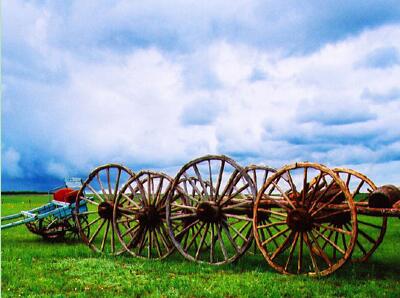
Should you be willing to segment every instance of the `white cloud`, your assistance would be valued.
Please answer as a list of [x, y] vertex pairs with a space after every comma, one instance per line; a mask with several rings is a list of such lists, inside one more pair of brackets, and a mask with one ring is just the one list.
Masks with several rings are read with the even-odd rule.
[[[11, 72], [4, 75], [7, 91], [4, 103], [7, 107], [6, 136], [18, 151], [11, 151], [7, 157], [14, 170], [5, 170], [8, 175], [21, 176], [20, 154], [24, 159], [42, 161], [44, 170], [50, 175], [61, 177], [76, 171], [85, 172], [103, 162], [120, 162], [139, 167], [146, 166], [170, 169], [200, 155], [211, 153], [225, 153], [234, 155], [244, 163], [255, 161], [269, 163], [277, 167], [291, 161], [308, 159], [330, 164], [353, 165], [380, 177], [376, 167], [370, 165], [372, 161], [384, 165], [387, 161], [392, 172], [383, 174], [385, 179], [393, 180], [400, 168], [396, 160], [400, 130], [397, 124], [400, 111], [400, 103], [394, 99], [388, 102], [371, 101], [361, 96], [366, 89], [372, 94], [384, 94], [400, 86], [400, 65], [382, 69], [359, 67], [359, 63], [375, 49], [389, 47], [400, 50], [400, 28], [397, 24], [363, 32], [358, 36], [326, 45], [316, 52], [301, 56], [285, 56], [278, 50], [271, 51], [248, 43], [223, 39], [215, 39], [184, 53], [170, 51], [154, 46], [133, 48], [120, 52], [100, 47], [89, 48], [85, 55], [70, 49], [67, 40], [65, 47], [53, 38], [59, 24], [52, 10], [40, 9], [24, 3], [22, 16], [16, 21], [8, 18], [10, 26], [19, 26], [14, 37], [9, 34], [6, 40], [15, 43], [18, 49], [27, 44], [29, 53], [43, 60], [42, 71], [47, 74], [62, 72], [60, 81], [40, 80]], [[104, 13], [107, 17], [96, 19], [87, 7], [80, 7], [62, 22], [90, 19], [91, 28], [87, 28], [82, 21], [67, 32], [78, 35], [82, 25], [82, 39], [90, 38], [84, 34], [100, 35], [107, 23], [100, 25], [104, 20], [130, 22], [126, 16], [132, 14], [132, 7], [121, 1], [117, 6]], [[218, 4], [212, 9], [223, 12], [228, 19], [242, 11], [242, 7], [233, 5], [227, 13]], [[8, 69], [15, 70], [15, 65], [29, 69], [31, 65], [20, 66], [10, 55], [7, 59]], [[178, 11], [165, 10], [174, 15], [172, 19], [181, 22]], [[246, 11], [244, 22], [251, 22], [251, 13]], [[254, 73], [266, 74], [253, 80]], [[23, 96], [14, 93], [23, 92]]]
[[12, 178], [16, 178], [23, 177], [23, 171], [19, 163], [20, 163], [20, 154], [13, 148], [9, 148], [2, 152], [2, 169], [6, 175], [7, 175]]

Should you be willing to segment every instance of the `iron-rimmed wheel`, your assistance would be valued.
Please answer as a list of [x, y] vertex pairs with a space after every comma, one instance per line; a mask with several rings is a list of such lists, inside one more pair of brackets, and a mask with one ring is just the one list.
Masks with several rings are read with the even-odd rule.
[[244, 169], [231, 159], [222, 155], [208, 155], [194, 160], [183, 166], [176, 176], [168, 194], [166, 216], [168, 227], [172, 241], [177, 249], [186, 259], [201, 263], [206, 263], [218, 265], [233, 262], [245, 252], [251, 243], [253, 237], [252, 232], [252, 207], [256, 192], [252, 180]]
[[[124, 252], [124, 248], [119, 242], [112, 223], [114, 203], [120, 189], [134, 174], [129, 168], [118, 164], [108, 164], [96, 168], [90, 174], [88, 178], [83, 184], [76, 197], [74, 213], [75, 221], [78, 228], [80, 236], [85, 243], [94, 251], [109, 254], [119, 254]], [[87, 221], [81, 219], [85, 217]]]
[[[307, 162], [302, 162], [283, 167], [270, 177], [258, 193], [254, 207], [253, 230], [257, 244], [267, 262], [275, 269], [284, 274], [305, 274], [313, 276], [322, 276], [331, 274], [342, 266], [351, 256], [357, 237], [357, 217], [355, 205], [346, 185], [333, 171], [323, 165]], [[331, 232], [343, 235], [344, 241], [340, 243], [329, 238]], [[266, 224], [260, 222], [267, 217], [270, 222]], [[346, 223], [349, 229], [339, 228]]]
[[[387, 226], [387, 216], [373, 217], [367, 215], [357, 214], [358, 231], [358, 235], [354, 249], [351, 257], [351, 261], [356, 262], [366, 262], [383, 240]], [[369, 178], [362, 174], [351, 169], [341, 168], [336, 168], [332, 170], [338, 174], [340, 178], [344, 181], [355, 203], [368, 201], [368, 194], [375, 190], [377, 187]], [[332, 239], [342, 238], [337, 236], [335, 231], [332, 236]], [[343, 225], [341, 229], [347, 229], [347, 225]]]
[[130, 179], [122, 188], [115, 202], [113, 214], [113, 220], [116, 232], [120, 241], [126, 250], [135, 257], [151, 259], [162, 259], [166, 257], [173, 251], [174, 247], [170, 239], [166, 222], [166, 203], [167, 193], [173, 179], [166, 174], [150, 171], [142, 171]]

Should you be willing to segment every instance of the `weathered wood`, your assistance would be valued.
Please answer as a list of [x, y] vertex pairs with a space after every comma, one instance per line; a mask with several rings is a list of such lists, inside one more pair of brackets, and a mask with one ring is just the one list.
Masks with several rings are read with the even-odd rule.
[[393, 185], [383, 185], [375, 190], [371, 193], [369, 194], [368, 199], [368, 203], [369, 207], [374, 208], [392, 208], [396, 203], [400, 201], [400, 189], [397, 187]]

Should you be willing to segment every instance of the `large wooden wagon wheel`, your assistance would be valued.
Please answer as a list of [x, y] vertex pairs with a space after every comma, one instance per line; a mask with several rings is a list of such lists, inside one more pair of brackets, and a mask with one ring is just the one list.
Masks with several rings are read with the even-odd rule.
[[[354, 262], [363, 262], [367, 260], [377, 248], [382, 241], [386, 231], [387, 223], [387, 216], [373, 217], [360, 214], [357, 214], [358, 234], [355, 247], [352, 254], [351, 259]], [[362, 202], [368, 202], [368, 194], [375, 190], [377, 188], [373, 182], [369, 178], [362, 174], [350, 169], [340, 168], [336, 168], [332, 170], [338, 174], [340, 178], [344, 181], [355, 203]], [[333, 232], [330, 239], [338, 239], [338, 241], [343, 241], [341, 235], [337, 235], [337, 232]], [[348, 228], [348, 224], [344, 224], [341, 228], [347, 230]]]
[[171, 238], [178, 251], [187, 259], [193, 261], [218, 265], [232, 262], [242, 255], [251, 243], [252, 239], [252, 206], [256, 192], [252, 181], [246, 171], [230, 158], [223, 156], [208, 155], [194, 160], [183, 166], [175, 178], [172, 186], [168, 194], [166, 218]]
[[125, 249], [134, 256], [142, 258], [155, 259], [162, 259], [166, 257], [173, 251], [174, 247], [169, 236], [165, 218], [166, 206], [166, 195], [173, 179], [166, 174], [149, 171], [142, 171], [130, 179], [122, 188], [115, 202], [113, 216], [113, 220], [118, 237]]
[[[257, 194], [269, 177], [271, 175], [276, 172], [276, 169], [267, 166], [259, 165], [250, 165], [246, 167], [245, 166], [245, 171], [248, 173], [254, 184], [256, 191]], [[256, 254], [258, 250], [256, 242], [255, 241], [253, 247], [254, 245], [253, 253]], [[266, 221], [262, 220], [261, 223], [267, 223]]]
[[[80, 236], [85, 243], [94, 251], [109, 254], [117, 254], [121, 253], [125, 250], [118, 240], [112, 222], [114, 203], [119, 191], [124, 184], [134, 175], [132, 171], [126, 167], [118, 164], [107, 164], [94, 169], [90, 174], [88, 178], [83, 184], [77, 195], [74, 212], [75, 220]], [[82, 211], [81, 207], [85, 202], [87, 206], [87, 211]]]
[[[357, 219], [355, 206], [351, 194], [343, 181], [331, 170], [324, 166], [308, 162], [303, 162], [283, 167], [270, 177], [258, 193], [254, 208], [253, 228], [256, 241], [258, 246], [268, 263], [279, 272], [287, 274], [329, 275], [339, 268], [349, 259], [357, 238]], [[331, 238], [331, 233], [337, 233], [338, 237], [343, 237], [343, 243]], [[347, 224], [347, 229], [340, 228]]]

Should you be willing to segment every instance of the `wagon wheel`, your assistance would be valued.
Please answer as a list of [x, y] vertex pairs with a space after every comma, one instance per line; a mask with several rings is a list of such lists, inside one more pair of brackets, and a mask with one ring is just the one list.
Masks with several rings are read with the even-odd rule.
[[[305, 162], [286, 166], [279, 170], [270, 177], [258, 193], [254, 208], [253, 229], [257, 244], [269, 264], [278, 271], [285, 274], [329, 275], [342, 266], [350, 257], [357, 238], [357, 220], [354, 202], [344, 182], [331, 170], [319, 164]], [[339, 242], [337, 238], [332, 238], [333, 232], [343, 238], [343, 242]], [[347, 229], [340, 228], [343, 224], [347, 224]], [[262, 220], [268, 221], [263, 225]]]
[[[115, 164], [107, 164], [94, 169], [90, 174], [88, 178], [83, 184], [77, 195], [75, 206], [74, 215], [75, 221], [79, 231], [80, 236], [85, 243], [94, 251], [109, 254], [119, 254], [125, 251], [119, 242], [112, 223], [112, 219], [114, 202], [118, 192], [125, 183], [129, 179], [134, 175], [131, 170], [121, 165]], [[86, 220], [82, 219], [84, 216]]]
[[[352, 262], [363, 262], [367, 260], [377, 248], [382, 241], [386, 231], [387, 225], [387, 217], [384, 216], [380, 217], [373, 217], [361, 214], [357, 214], [358, 231], [358, 235], [354, 249], [351, 258]], [[373, 182], [369, 178], [362, 174], [350, 169], [340, 168], [336, 168], [332, 170], [338, 174], [340, 178], [344, 181], [355, 202], [368, 202], [368, 194], [375, 190], [377, 188]], [[333, 238], [339, 238], [342, 237], [335, 232], [333, 234]], [[347, 230], [348, 225], [344, 224], [341, 228]]]
[[30, 223], [25, 224], [31, 232], [41, 236], [45, 239], [50, 240], [59, 240], [64, 238], [67, 228], [64, 224], [62, 220], [57, 217], [53, 215], [48, 216], [40, 219]]
[[166, 208], [166, 195], [173, 179], [165, 174], [149, 171], [141, 171], [139, 174], [129, 180], [122, 188], [115, 202], [113, 216], [113, 220], [118, 237], [124, 248], [131, 254], [136, 257], [154, 259], [162, 259], [168, 256], [172, 252], [174, 247], [169, 237], [165, 216]]
[[[265, 183], [269, 177], [271, 175], [276, 172], [276, 169], [267, 166], [259, 165], [250, 165], [245, 168], [245, 170], [249, 175], [253, 182], [256, 190], [257, 194], [261, 188]], [[253, 253], [256, 254], [258, 250], [256, 242], [254, 242], [254, 248]], [[264, 224], [266, 223], [263, 219], [260, 223]]]
[[215, 156], [209, 155], [194, 160], [183, 166], [175, 178], [168, 195], [166, 217], [170, 235], [173, 243], [180, 253], [189, 260], [199, 262], [219, 265], [233, 262], [245, 252], [252, 240], [252, 206], [255, 196], [255, 189], [252, 181], [246, 171], [229, 158], [225, 156]]
[[[75, 222], [75, 221], [74, 217], [71, 217], [67, 219], [66, 218], [65, 223], [67, 227], [65, 235], [64, 238], [70, 241], [76, 241], [80, 239], [79, 227], [78, 226]], [[87, 237], [89, 237], [90, 233], [90, 228], [87, 216], [82, 216], [78, 218], [81, 222], [81, 226], [84, 227], [84, 232]]]

